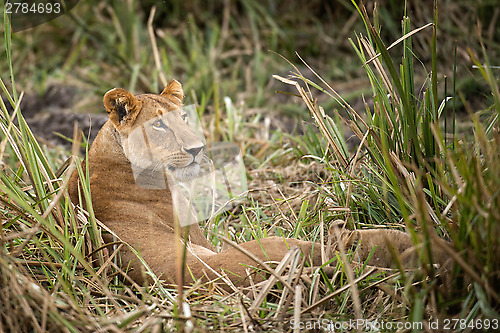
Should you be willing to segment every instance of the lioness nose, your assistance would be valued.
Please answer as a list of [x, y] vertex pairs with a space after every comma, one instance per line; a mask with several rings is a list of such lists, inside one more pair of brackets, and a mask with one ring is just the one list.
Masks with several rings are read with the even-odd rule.
[[203, 148], [203, 146], [199, 146], [201, 147], [195, 147], [187, 149], [184, 149], [184, 151], [190, 154], [195, 157], [198, 155]]

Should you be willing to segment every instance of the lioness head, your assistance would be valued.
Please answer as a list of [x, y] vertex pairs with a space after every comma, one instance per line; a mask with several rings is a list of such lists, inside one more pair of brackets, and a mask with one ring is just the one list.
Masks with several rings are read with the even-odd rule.
[[188, 180], [197, 176], [200, 171], [200, 165], [204, 159], [203, 149], [205, 145], [188, 124], [187, 115], [182, 108], [183, 98], [183, 92], [181, 84], [175, 80], [171, 80], [160, 94], [146, 94], [134, 96], [129, 92], [120, 88], [112, 89], [104, 95], [104, 104], [110, 119], [120, 136], [123, 150], [134, 170], [166, 171], [172, 174], [177, 180]]

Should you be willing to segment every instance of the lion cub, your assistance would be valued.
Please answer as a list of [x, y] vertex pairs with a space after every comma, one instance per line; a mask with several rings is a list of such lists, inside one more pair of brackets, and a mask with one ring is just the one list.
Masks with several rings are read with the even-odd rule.
[[[122, 240], [136, 249], [148, 264], [155, 274], [171, 283], [175, 283], [176, 270], [174, 222], [192, 217], [188, 206], [177, 213], [175, 220], [171, 188], [166, 181], [168, 177], [189, 179], [197, 176], [204, 157], [202, 142], [188, 125], [182, 110], [183, 100], [183, 91], [180, 83], [172, 79], [160, 94], [144, 94], [135, 96], [122, 88], [115, 88], [106, 93], [103, 100], [109, 119], [102, 127], [92, 145], [88, 155], [90, 188], [95, 216]], [[187, 243], [185, 284], [200, 279], [215, 279], [220, 274], [226, 274], [235, 285], [247, 285], [249, 281], [246, 270], [250, 266], [259, 267], [257, 262], [242, 252], [232, 247], [220, 253], [214, 252], [214, 248], [204, 236], [198, 224], [193, 224], [189, 227], [188, 236], [181, 241]], [[299, 247], [305, 256], [309, 257], [310, 264], [316, 266], [321, 265], [320, 245], [295, 239], [285, 239], [278, 237], [269, 237], [240, 244], [241, 248], [262, 261], [280, 261], [291, 247]], [[356, 240], [368, 239], [363, 249], [377, 245], [381, 250], [375, 253], [381, 265], [389, 265], [392, 256], [387, 249], [386, 240], [397, 235], [409, 241], [409, 236], [402, 232], [380, 230], [355, 232]], [[131, 268], [128, 275], [139, 283], [143, 283], [143, 266], [131, 250], [122, 250], [122, 259], [125, 268]], [[164, 181], [165, 188], [138, 186], [137, 169], [149, 179]], [[76, 171], [71, 177], [69, 191], [73, 203], [79, 204], [79, 179]], [[147, 139], [133, 140], [134, 133], [147, 133]], [[352, 239], [353, 233], [344, 234], [346, 243]], [[112, 241], [111, 237], [105, 237], [105, 241]], [[187, 234], [182, 228], [181, 235]]]

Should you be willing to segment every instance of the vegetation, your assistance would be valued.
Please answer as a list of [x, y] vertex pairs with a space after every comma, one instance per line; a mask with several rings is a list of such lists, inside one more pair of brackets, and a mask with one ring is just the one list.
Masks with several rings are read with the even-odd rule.
[[[314, 324], [364, 319], [368, 323], [413, 322], [428, 327], [437, 321], [459, 319], [455, 331], [471, 331], [492, 328], [492, 320], [500, 320], [500, 296], [495, 288], [500, 282], [500, 152], [498, 72], [488, 59], [499, 59], [498, 29], [492, 5], [472, 2], [434, 6], [430, 1], [407, 1], [407, 12], [392, 2], [378, 6], [339, 1], [335, 8], [322, 1], [292, 2], [295, 10], [276, 16], [285, 2], [213, 2], [201, 8], [193, 1], [169, 5], [129, 0], [125, 2], [85, 1], [64, 17], [28, 31], [11, 34], [8, 18], [4, 15], [2, 51], [7, 57], [0, 65], [2, 99], [0, 121], [0, 205], [2, 228], [0, 235], [0, 331], [143, 331], [152, 332], [176, 330], [293, 331], [299, 322]], [[117, 254], [102, 250], [102, 233], [107, 231], [93, 215], [88, 188], [82, 200], [87, 203], [87, 211], [72, 205], [65, 189], [72, 170], [85, 175], [77, 157], [81, 141], [75, 129], [72, 151], [40, 143], [23, 117], [23, 101], [35, 93], [42, 97], [51, 85], [76, 85], [79, 91], [73, 112], [98, 112], [101, 95], [115, 85], [137, 92], [158, 91], [171, 76], [182, 81], [189, 101], [197, 104], [205, 123], [207, 141], [236, 141], [243, 149], [251, 189], [247, 202], [209, 222], [206, 235], [221, 249], [223, 237], [239, 242], [274, 234], [325, 242], [329, 224], [336, 219], [346, 220], [351, 228], [397, 228], [409, 230], [420, 247], [420, 270], [375, 269], [349, 261], [351, 254], [343, 251], [329, 262], [336, 273], [328, 280], [323, 269], [309, 271], [296, 251], [282, 261], [288, 269], [275, 268], [293, 288], [272, 281], [258, 285], [250, 291], [238, 290], [231, 294], [208, 285], [195, 285], [181, 293], [160, 281], [144, 287], [129, 282], [116, 260]], [[437, 268], [431, 264], [430, 240], [439, 237], [449, 240], [450, 266]], [[475, 76], [463, 70], [466, 57], [477, 67]], [[454, 20], [466, 7], [470, 20]], [[479, 19], [478, 33], [473, 32], [474, 19]], [[283, 118], [296, 125], [270, 126], [284, 123]], [[352, 82], [351, 86], [336, 84], [340, 81]], [[267, 49], [283, 54], [287, 61]], [[302, 58], [294, 61], [296, 49]], [[301, 13], [318, 11], [316, 16]], [[301, 129], [303, 118], [309, 123]]]

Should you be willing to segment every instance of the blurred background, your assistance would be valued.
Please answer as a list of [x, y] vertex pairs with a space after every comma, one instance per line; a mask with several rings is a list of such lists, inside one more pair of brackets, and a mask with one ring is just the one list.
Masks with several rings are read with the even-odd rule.
[[[219, 0], [209, 2], [144, 0], [106, 1], [86, 0], [78, 3], [69, 13], [43, 25], [12, 34], [13, 63], [17, 89], [26, 93], [21, 109], [36, 134], [52, 143], [68, 142], [53, 132], [71, 136], [74, 119], [89, 133], [89, 113], [97, 115], [92, 118], [93, 136], [105, 118], [101, 101], [105, 92], [115, 87], [122, 87], [134, 93], [160, 92], [166, 80], [175, 78], [183, 84], [186, 96], [186, 104], [197, 103], [201, 114], [209, 115], [225, 109], [228, 99], [232, 105], [244, 107], [244, 113], [249, 116], [260, 114], [270, 118], [270, 129], [279, 128], [286, 132], [301, 131], [301, 121], [309, 119], [305, 105], [292, 95], [293, 89], [272, 78], [273, 73], [286, 77], [294, 64], [308, 78], [315, 78], [299, 59], [296, 53], [351, 103], [363, 109], [362, 95], [369, 101], [371, 88], [365, 72], [349, 41], [358, 34], [366, 34], [361, 18], [350, 1]], [[438, 80], [453, 76], [453, 61], [456, 44], [457, 89], [475, 110], [481, 109], [490, 94], [485, 83], [481, 83], [468, 53], [468, 47], [481, 59], [480, 36], [493, 63], [499, 58], [500, 46], [499, 2], [495, 0], [439, 0], [438, 53]], [[377, 12], [383, 40], [388, 45], [401, 36], [401, 19], [406, 12], [411, 18], [412, 28], [417, 28], [433, 21], [434, 0], [382, 1], [365, 1], [369, 14]], [[430, 62], [432, 26], [413, 36], [413, 51], [422, 65], [415, 68], [416, 83], [424, 82]], [[317, 94], [317, 98], [329, 114], [336, 107], [335, 102], [324, 94]], [[0, 64], [0, 77], [8, 78], [8, 64], [3, 60]], [[400, 44], [391, 51], [396, 57], [401, 54]], [[461, 101], [457, 101], [459, 110], [465, 110]], [[440, 91], [440, 99], [444, 97], [444, 91]], [[3, 58], [6, 50], [0, 50]], [[84, 114], [76, 118], [72, 114]]]

